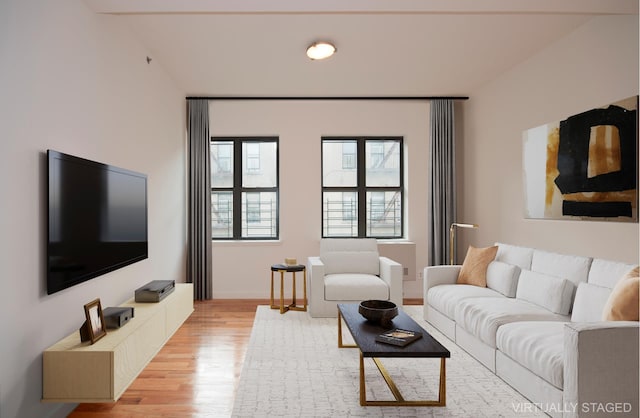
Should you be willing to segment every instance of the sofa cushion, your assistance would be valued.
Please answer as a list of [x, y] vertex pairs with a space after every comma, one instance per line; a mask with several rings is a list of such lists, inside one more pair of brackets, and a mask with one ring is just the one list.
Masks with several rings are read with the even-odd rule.
[[521, 271], [518, 266], [498, 261], [492, 261], [488, 266], [486, 275], [487, 287], [497, 291], [508, 297], [515, 297], [517, 288], [518, 279]]
[[492, 289], [471, 285], [453, 284], [447, 285], [440, 285], [430, 288], [427, 294], [427, 304], [453, 320], [455, 317], [455, 312], [459, 302], [464, 299], [472, 297], [501, 297], [501, 294]]
[[457, 284], [468, 284], [482, 287], [486, 287], [486, 274], [488, 265], [494, 260], [498, 247], [477, 248], [470, 245], [457, 279]]
[[320, 243], [320, 258], [325, 267], [325, 274], [348, 273], [379, 274], [379, 255], [377, 247], [377, 241], [374, 239], [348, 239], [332, 238], [330, 239], [322, 239]]
[[501, 243], [496, 243], [499, 248], [495, 260], [518, 266], [522, 269], [530, 270], [534, 250], [532, 248], [524, 247]]
[[524, 367], [528, 369], [554, 386], [562, 390], [564, 385], [563, 378], [564, 330], [565, 322], [535, 321], [526, 321], [524, 322], [515, 322], [501, 326], [498, 330], [496, 341], [497, 348], [503, 353]]
[[348, 274], [335, 274], [325, 275], [324, 280], [325, 300], [338, 301], [359, 301], [371, 299], [385, 300], [389, 300], [389, 288], [385, 282], [377, 276], [366, 274], [346, 273]]
[[523, 270], [520, 275], [516, 294], [516, 298], [528, 301], [551, 311], [551, 312], [563, 315], [568, 315], [571, 307], [574, 285], [567, 280], [527, 270]]
[[592, 259], [588, 257], [577, 256], [560, 254], [536, 249], [533, 254], [531, 269], [532, 271], [555, 277], [566, 279], [574, 283], [576, 287], [581, 282], [586, 282], [588, 275]]
[[609, 288], [612, 289], [616, 284], [625, 274], [633, 269], [636, 265], [619, 262], [600, 259], [593, 259], [593, 260], [588, 277], [588, 283]]
[[586, 283], [580, 283], [577, 289], [573, 305], [571, 320], [573, 322], [596, 322], [601, 321], [604, 307], [611, 292], [611, 289]]
[[462, 299], [456, 308], [455, 317], [456, 324], [485, 343], [494, 348], [496, 347], [496, 334], [499, 327], [508, 323], [522, 321], [569, 321], [569, 316], [555, 314], [535, 304], [519, 299], [502, 297], [496, 298], [487, 297]]
[[605, 304], [602, 314], [602, 319], [606, 321], [639, 321], [640, 305], [639, 301], [640, 293], [640, 285], [639, 268], [637, 267], [624, 275], [614, 288]]

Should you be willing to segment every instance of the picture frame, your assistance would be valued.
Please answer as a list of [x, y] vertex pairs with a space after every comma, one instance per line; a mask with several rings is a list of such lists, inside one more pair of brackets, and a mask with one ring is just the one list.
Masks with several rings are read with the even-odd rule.
[[90, 340], [92, 345], [93, 344], [106, 335], [107, 331], [100, 299], [98, 298], [84, 305], [85, 321], [81, 330], [81, 338], [84, 330], [84, 337], [88, 337], [82, 341]]

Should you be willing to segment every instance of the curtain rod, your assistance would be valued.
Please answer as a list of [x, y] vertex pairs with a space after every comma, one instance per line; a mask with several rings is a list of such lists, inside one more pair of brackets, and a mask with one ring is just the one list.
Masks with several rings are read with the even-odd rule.
[[187, 96], [186, 100], [194, 99], [217, 100], [394, 100], [398, 101], [403, 100], [467, 100], [470, 98], [466, 96], [375, 96], [371, 97], [363, 96], [270, 96], [259, 96], [255, 97], [249, 96]]

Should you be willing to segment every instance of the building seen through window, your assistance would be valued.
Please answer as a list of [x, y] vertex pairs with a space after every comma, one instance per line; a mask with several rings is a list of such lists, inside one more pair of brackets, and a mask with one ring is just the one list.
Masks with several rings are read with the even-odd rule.
[[211, 158], [211, 191], [212, 235], [213, 239], [277, 239], [279, 232], [279, 219], [278, 200], [279, 190], [278, 167], [278, 139], [270, 137], [234, 138], [213, 137], [210, 144]]
[[403, 234], [403, 142], [401, 137], [366, 137], [362, 138], [342, 137], [323, 137], [322, 142], [322, 237], [356, 237], [401, 238]]

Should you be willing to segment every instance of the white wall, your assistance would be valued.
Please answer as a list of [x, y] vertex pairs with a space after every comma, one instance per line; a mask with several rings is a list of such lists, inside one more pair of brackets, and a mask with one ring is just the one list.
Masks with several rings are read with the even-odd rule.
[[[428, 129], [428, 104], [424, 102], [338, 101], [213, 101], [210, 105], [211, 123], [210, 132], [211, 136], [279, 136], [280, 167], [280, 240], [273, 242], [213, 242], [213, 298], [269, 298], [270, 265], [283, 262], [285, 257], [292, 257], [305, 264], [308, 256], [318, 255], [321, 233], [321, 136], [403, 136], [405, 148], [407, 216], [407, 239], [416, 243], [416, 264], [423, 267], [426, 263], [426, 233]], [[421, 297], [421, 281], [404, 281], [405, 297]]]
[[[0, 187], [2, 193], [0, 208], [0, 319], [0, 417], [5, 418], [37, 418], [65, 415], [74, 405], [41, 403], [42, 351], [60, 339], [77, 330], [84, 320], [83, 305], [99, 296], [104, 307], [117, 305], [132, 297], [136, 288], [153, 279], [173, 279], [184, 282], [185, 248], [185, 159], [184, 144], [185, 94], [177, 88], [155, 60], [149, 66], [146, 61], [147, 51], [112, 17], [94, 15], [81, 0], [46, 1], [4, 0], [0, 7]], [[148, 177], [149, 227], [149, 259], [51, 295], [46, 295], [45, 271], [46, 209], [46, 152], [49, 148], [145, 173]]]
[[467, 244], [485, 246], [497, 241], [541, 248], [565, 253], [599, 257], [638, 263], [638, 223], [584, 221], [553, 221], [524, 219], [522, 175], [522, 132], [528, 129], [638, 94], [638, 16], [610, 16], [594, 18], [570, 34], [470, 95], [471, 99], [465, 103], [464, 134], [460, 141], [462, 153], [460, 163], [459, 189], [462, 195], [459, 204], [459, 221], [480, 224], [479, 230], [459, 230], [459, 261], [462, 261]]

